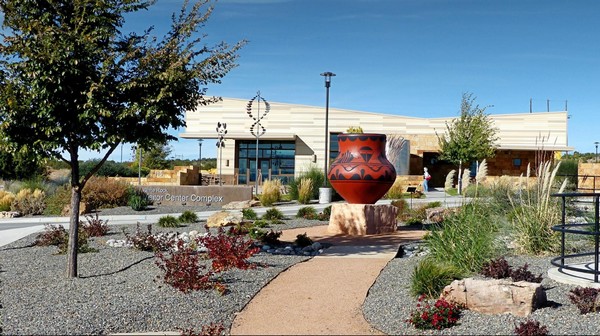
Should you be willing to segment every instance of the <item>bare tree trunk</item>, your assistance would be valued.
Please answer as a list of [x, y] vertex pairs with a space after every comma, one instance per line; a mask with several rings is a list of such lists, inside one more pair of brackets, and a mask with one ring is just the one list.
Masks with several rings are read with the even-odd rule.
[[462, 168], [462, 161], [459, 161], [459, 167], [457, 177], [458, 175], [458, 182], [457, 180], [458, 190], [458, 194], [462, 195], [462, 173], [463, 175]]
[[71, 201], [70, 227], [69, 232], [69, 238], [67, 254], [68, 258], [67, 263], [67, 267], [68, 277], [73, 278], [78, 277], [78, 272], [77, 268], [78, 264], [77, 260], [78, 256], [78, 236], [79, 212], [81, 196], [81, 191], [79, 186], [72, 186]]

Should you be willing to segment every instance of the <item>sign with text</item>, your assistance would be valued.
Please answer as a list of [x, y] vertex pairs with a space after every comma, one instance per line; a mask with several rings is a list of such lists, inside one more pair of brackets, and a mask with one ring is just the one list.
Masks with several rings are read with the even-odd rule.
[[209, 204], [216, 205], [224, 205], [236, 201], [244, 201], [252, 199], [252, 186], [166, 186], [148, 185], [146, 186], [135, 186], [147, 194], [154, 204], [171, 205], [205, 205]]

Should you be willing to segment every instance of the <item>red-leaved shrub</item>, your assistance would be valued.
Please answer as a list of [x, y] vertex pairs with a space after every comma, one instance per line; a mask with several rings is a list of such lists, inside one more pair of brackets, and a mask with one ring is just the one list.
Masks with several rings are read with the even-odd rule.
[[197, 251], [190, 247], [186, 247], [182, 239], [177, 242], [177, 250], [170, 250], [167, 252], [156, 252], [156, 263], [160, 269], [165, 272], [163, 278], [164, 282], [185, 293], [194, 290], [217, 289], [222, 295], [225, 291], [226, 287], [211, 277], [215, 274], [211, 271], [207, 271], [205, 265], [199, 264], [199, 256]]
[[435, 329], [439, 330], [453, 326], [457, 323], [461, 313], [464, 308], [460, 305], [452, 302], [448, 302], [443, 298], [438, 299], [432, 307], [428, 302], [422, 307], [422, 303], [425, 298], [425, 295], [421, 295], [418, 300], [417, 306], [417, 310], [413, 312], [407, 322], [411, 324], [418, 329]]
[[514, 333], [519, 336], [544, 336], [548, 335], [548, 331], [546, 326], [540, 325], [539, 321], [528, 320], [528, 321], [519, 323], [519, 326], [515, 327]]
[[208, 235], [199, 238], [198, 241], [206, 247], [208, 251], [208, 256], [212, 261], [212, 271], [219, 272], [234, 268], [244, 269], [255, 268], [254, 264], [250, 263], [247, 259], [260, 251], [260, 248], [253, 246], [253, 242], [242, 236], [225, 234], [221, 226], [219, 227], [217, 235], [210, 234], [207, 227]]

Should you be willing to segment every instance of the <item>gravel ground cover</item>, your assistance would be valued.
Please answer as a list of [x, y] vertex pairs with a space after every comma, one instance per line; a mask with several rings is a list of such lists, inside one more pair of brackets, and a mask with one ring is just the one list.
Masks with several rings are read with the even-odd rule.
[[[405, 322], [416, 308], [417, 299], [409, 294], [410, 279], [412, 271], [422, 257], [395, 258], [387, 265], [371, 288], [363, 306], [363, 312], [366, 318], [373, 326], [387, 334], [394, 335], [512, 335], [515, 328], [521, 322], [527, 321], [527, 318], [522, 318], [509, 315], [486, 315], [465, 310], [462, 315], [457, 326], [439, 331], [418, 330]], [[550, 258], [523, 256], [504, 257], [514, 268], [523, 266], [526, 262], [534, 275], [542, 274], [544, 278], [542, 284], [546, 289], [547, 300], [551, 305], [535, 311], [528, 317], [546, 326], [550, 335], [600, 335], [600, 313], [592, 313], [581, 315], [576, 306], [569, 301], [568, 296], [569, 291], [576, 286], [559, 283], [548, 278], [547, 271], [551, 267]]]
[[[55, 255], [56, 247], [30, 247], [36, 235], [29, 236], [0, 249], [0, 295], [4, 334], [102, 334], [126, 332], [175, 331], [179, 328], [200, 330], [201, 326], [210, 323], [222, 323], [228, 330], [237, 312], [241, 311], [257, 292], [279, 273], [297, 263], [306, 261], [310, 257], [273, 255], [266, 253], [257, 254], [250, 260], [269, 266], [248, 270], [234, 270], [221, 273], [222, 280], [228, 287], [229, 293], [223, 296], [214, 291], [200, 291], [184, 294], [165, 284], [158, 277], [162, 274], [154, 262], [153, 254], [126, 248], [110, 248], [103, 243], [110, 239], [124, 239], [123, 229], [133, 234], [136, 225], [111, 226], [111, 232], [108, 236], [91, 239], [91, 246], [97, 248], [99, 253], [79, 254], [79, 279], [65, 278], [66, 259], [65, 255]], [[415, 329], [405, 321], [416, 306], [416, 299], [409, 294], [410, 275], [421, 257], [394, 258], [383, 270], [375, 283], [371, 288], [363, 306], [364, 317], [376, 328], [390, 335], [436, 335], [480, 335], [484, 334], [511, 335], [517, 324], [528, 319], [505, 315], [491, 316], [464, 310], [458, 326], [440, 331], [425, 331]], [[576, 286], [558, 283], [548, 278], [546, 272], [551, 266], [548, 258], [519, 256], [505, 257], [514, 268], [527, 264], [534, 274], [542, 274], [550, 306], [535, 311], [530, 317], [547, 326], [551, 335], [587, 335], [600, 334], [600, 313], [580, 315], [575, 305], [569, 302], [568, 291]], [[289, 219], [272, 228], [278, 230], [327, 224], [323, 222], [300, 219]], [[180, 213], [186, 210], [198, 211], [215, 210], [220, 208], [157, 207], [147, 211], [157, 213]], [[174, 230], [153, 225], [153, 231], [203, 231], [204, 221]], [[129, 207], [101, 210], [104, 215], [132, 214]]]
[[[31, 235], [4, 247], [0, 248], [0, 302], [2, 306], [3, 333], [8, 335], [89, 334], [100, 334], [155, 331], [174, 331], [193, 328], [198, 333], [202, 326], [211, 323], [222, 323], [228, 330], [237, 312], [241, 311], [257, 292], [279, 273], [297, 263], [305, 261], [310, 257], [274, 255], [262, 252], [252, 257], [250, 261], [267, 266], [249, 270], [233, 270], [221, 273], [221, 282], [225, 283], [229, 292], [222, 296], [215, 291], [198, 291], [185, 294], [162, 282], [161, 272], [154, 262], [153, 253], [126, 248], [109, 247], [104, 243], [109, 239], [124, 239], [123, 228], [131, 234], [135, 232], [136, 225], [111, 226], [110, 235], [90, 239], [90, 246], [100, 251], [96, 253], [79, 254], [79, 279], [66, 279], [66, 255], [56, 255], [57, 248], [31, 246], [37, 235]], [[300, 219], [291, 219], [272, 227], [277, 230], [323, 224], [323, 222]], [[192, 230], [204, 231], [204, 221], [179, 228], [163, 228], [153, 225], [152, 232], [167, 231], [188, 232]], [[183, 212], [188, 209], [170, 209], [169, 213]], [[116, 209], [118, 214], [126, 214], [126, 209]]]

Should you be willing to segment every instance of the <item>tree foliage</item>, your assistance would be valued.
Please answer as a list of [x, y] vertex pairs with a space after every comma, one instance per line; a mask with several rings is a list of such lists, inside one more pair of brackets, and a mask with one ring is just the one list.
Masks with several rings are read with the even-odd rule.
[[[9, 145], [3, 149], [13, 152], [30, 152], [59, 159], [68, 163], [71, 169], [72, 207], [68, 269], [69, 276], [77, 277], [77, 255], [76, 250], [79, 204], [82, 189], [87, 181], [121, 143], [165, 142], [174, 138], [166, 129], [185, 126], [184, 112], [219, 100], [214, 97], [205, 97], [208, 84], [217, 83], [236, 65], [237, 52], [244, 42], [231, 46], [225, 43], [207, 46], [198, 30], [205, 24], [214, 7], [209, 0], [201, 0], [191, 3], [184, 1], [181, 10], [172, 16], [171, 29], [162, 37], [153, 36], [151, 28], [141, 33], [125, 31], [123, 27], [125, 16], [148, 8], [154, 4], [155, 0], [0, 0], [0, 8], [3, 12], [2, 39], [0, 47], [0, 135]], [[106, 151], [97, 166], [84, 176], [79, 175], [79, 150]]]
[[471, 93], [464, 93], [462, 97], [461, 110], [459, 118], [453, 119], [450, 123], [446, 123], [446, 132], [444, 136], [438, 136], [438, 141], [440, 149], [440, 159], [446, 160], [454, 164], [468, 163], [474, 160], [478, 160], [494, 156], [496, 147], [495, 143], [498, 139], [495, 128], [492, 121], [485, 112], [485, 108], [480, 108], [479, 105], [474, 105], [475, 99]]

